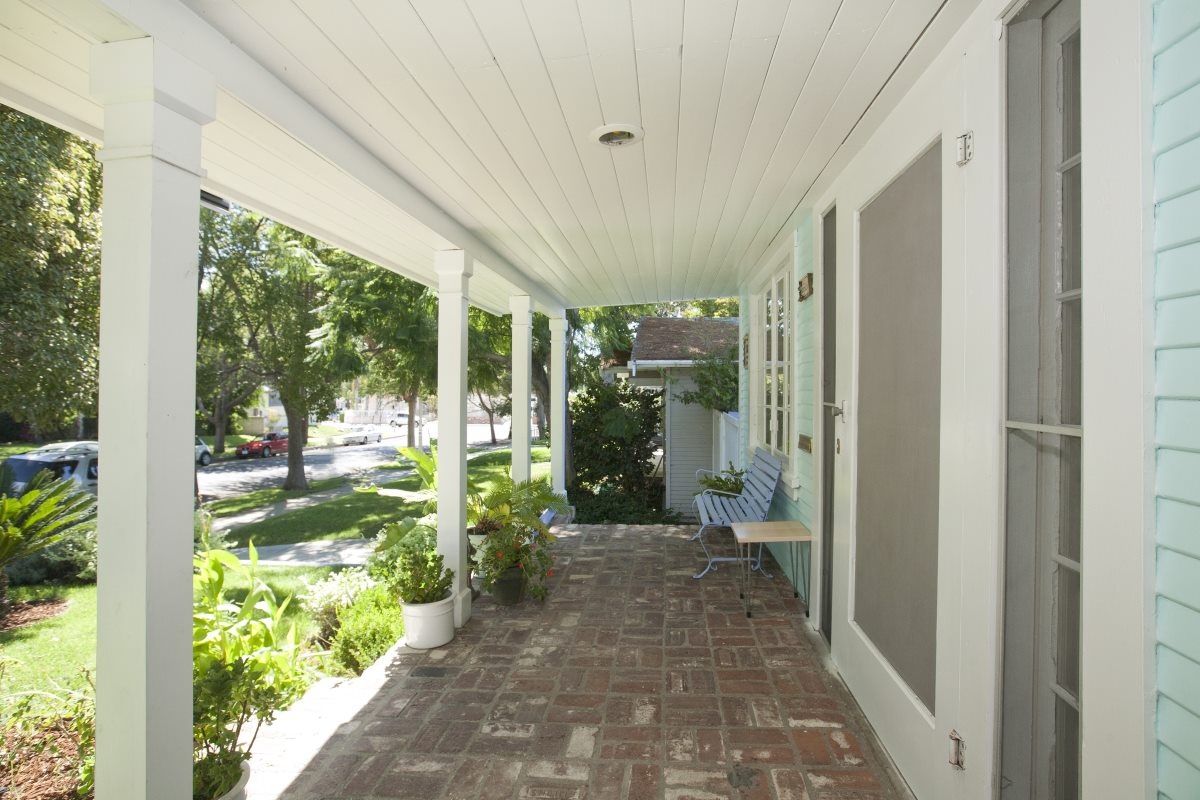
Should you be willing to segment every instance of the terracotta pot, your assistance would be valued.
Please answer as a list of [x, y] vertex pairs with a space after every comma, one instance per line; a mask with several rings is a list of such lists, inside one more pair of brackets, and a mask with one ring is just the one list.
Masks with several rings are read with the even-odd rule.
[[490, 591], [497, 605], [515, 605], [523, 600], [527, 583], [525, 574], [520, 568], [514, 566], [505, 571], [494, 583]]
[[430, 603], [414, 604], [400, 603], [404, 623], [405, 641], [407, 646], [419, 649], [428, 649], [445, 645], [454, 638], [453, 597], [451, 592], [447, 592], [446, 596], [441, 600]]
[[250, 778], [251, 770], [249, 761], [243, 761], [240, 766], [241, 770], [241, 777], [230, 791], [213, 800], [246, 800], [246, 786]]

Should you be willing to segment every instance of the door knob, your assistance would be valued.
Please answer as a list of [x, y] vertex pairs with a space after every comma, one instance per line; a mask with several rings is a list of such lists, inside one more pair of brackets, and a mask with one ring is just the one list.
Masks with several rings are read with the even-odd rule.
[[825, 402], [822, 405], [829, 408], [831, 413], [835, 417], [844, 416], [845, 412], [844, 401], [839, 403]]

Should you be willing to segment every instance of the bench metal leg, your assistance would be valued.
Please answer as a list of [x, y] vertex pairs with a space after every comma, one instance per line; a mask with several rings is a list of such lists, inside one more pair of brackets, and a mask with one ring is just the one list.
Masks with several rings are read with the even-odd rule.
[[708, 560], [704, 569], [692, 576], [695, 579], [699, 579], [711, 571], [717, 570], [717, 564], [727, 562], [738, 562], [747, 564], [750, 572], [758, 572], [766, 578], [773, 578], [762, 566], [762, 558], [763, 546], [760, 542], [757, 558], [752, 558], [750, 554], [751, 547], [748, 546], [745, 558], [740, 557], [740, 549], [737, 550], [738, 555], [733, 557], [723, 556], [713, 556], [707, 547], [702, 537], [699, 541]]

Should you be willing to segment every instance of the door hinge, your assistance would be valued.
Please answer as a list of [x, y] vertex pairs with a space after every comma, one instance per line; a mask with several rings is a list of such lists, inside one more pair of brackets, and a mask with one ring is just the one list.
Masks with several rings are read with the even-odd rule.
[[965, 742], [962, 736], [955, 730], [951, 730], [949, 734], [949, 738], [951, 742], [950, 751], [949, 763], [953, 768], [961, 770], [965, 769]]
[[961, 167], [967, 164], [974, 156], [973, 131], [969, 131], [956, 138], [956, 164]]

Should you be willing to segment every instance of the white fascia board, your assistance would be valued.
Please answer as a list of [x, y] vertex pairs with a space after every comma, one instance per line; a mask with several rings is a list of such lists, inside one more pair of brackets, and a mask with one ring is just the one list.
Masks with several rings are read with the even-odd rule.
[[446, 241], [446, 249], [463, 249], [507, 282], [525, 291], [541, 306], [562, 308], [566, 303], [543, 285], [529, 277], [378, 158], [264, 67], [177, 0], [57, 0], [56, 5], [68, 9], [75, 7], [101, 8], [117, 15], [211, 73], [221, 88], [256, 110], [389, 203], [400, 208]]
[[638, 360], [629, 362], [630, 367], [635, 370], [639, 368], [646, 369], [690, 368], [696, 366], [696, 360]]

